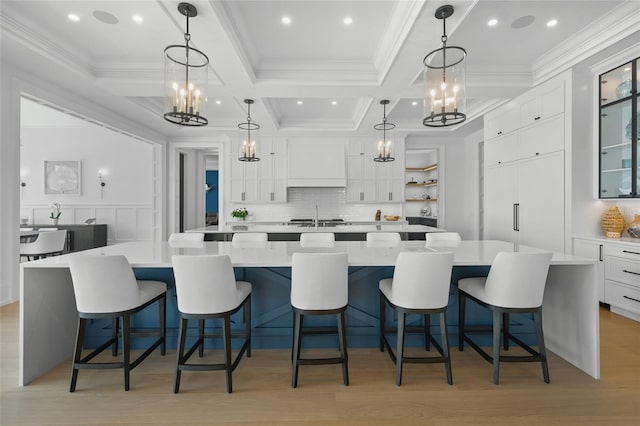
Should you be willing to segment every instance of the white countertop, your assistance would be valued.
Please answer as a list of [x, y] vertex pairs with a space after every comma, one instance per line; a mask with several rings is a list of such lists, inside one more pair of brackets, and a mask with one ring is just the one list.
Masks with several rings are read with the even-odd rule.
[[210, 226], [188, 230], [185, 232], [197, 232], [219, 234], [249, 232], [280, 233], [297, 233], [320, 232], [347, 233], [390, 232], [398, 232], [402, 233], [413, 232], [445, 232], [445, 229], [421, 225], [410, 225], [405, 222], [393, 222], [387, 221], [373, 222], [350, 222], [346, 225], [328, 226], [324, 227], [320, 225], [316, 230], [315, 226], [284, 225], [282, 224], [268, 224], [248, 221], [246, 222], [235, 222], [220, 226]]
[[[515, 246], [511, 243], [493, 240], [481, 241], [463, 241], [456, 245], [426, 247], [425, 241], [402, 241], [393, 246], [371, 245], [363, 241], [340, 241], [320, 247], [303, 247], [300, 242], [271, 241], [264, 244], [259, 243], [239, 244], [231, 242], [209, 242], [190, 244], [179, 247], [172, 247], [166, 242], [157, 243], [149, 242], [128, 242], [40, 260], [21, 264], [21, 268], [68, 267], [68, 256], [77, 256], [103, 254], [124, 254], [133, 267], [148, 268], [171, 267], [171, 256], [183, 254], [202, 255], [224, 254], [230, 256], [232, 263], [235, 267], [291, 267], [291, 255], [295, 252], [347, 252], [350, 266], [394, 266], [399, 252], [406, 251], [452, 251], [454, 255], [454, 266], [477, 266], [490, 265], [498, 252], [503, 251], [541, 252], [545, 250], [524, 246]], [[593, 264], [594, 260], [581, 258], [566, 254], [554, 253], [551, 265], [572, 265]]]
[[619, 243], [640, 244], [640, 238], [627, 237], [613, 238], [608, 238], [603, 235], [574, 235], [573, 238], [584, 239], [596, 241], [606, 242], [613, 243]]

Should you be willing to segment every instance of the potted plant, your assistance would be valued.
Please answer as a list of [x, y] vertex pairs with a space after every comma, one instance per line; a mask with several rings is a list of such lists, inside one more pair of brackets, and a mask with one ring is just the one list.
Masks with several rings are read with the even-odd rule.
[[59, 203], [55, 203], [51, 206], [51, 210], [50, 217], [53, 221], [53, 224], [56, 225], [58, 224], [58, 221], [61, 215], [61, 208]]
[[234, 209], [231, 214], [236, 220], [245, 220], [248, 215], [248, 211], [247, 209], [243, 207], [243, 208]]

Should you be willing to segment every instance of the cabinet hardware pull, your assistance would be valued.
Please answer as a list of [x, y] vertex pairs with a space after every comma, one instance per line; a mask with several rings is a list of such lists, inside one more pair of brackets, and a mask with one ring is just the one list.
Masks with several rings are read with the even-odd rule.
[[606, 155], [609, 153], [606, 151], [602, 151], [602, 155]]
[[625, 295], [625, 296], [622, 297], [626, 299], [627, 299], [640, 303], [640, 300], [630, 297], [629, 297]]
[[392, 192], [389, 192], [389, 201], [392, 201], [393, 197], [392, 199]]
[[274, 201], [274, 194], [273, 190], [270, 194], [270, 197], [271, 201]]
[[602, 103], [603, 102], [605, 102], [609, 99], [607, 98], [601, 98]]
[[624, 253], [626, 253], [638, 255], [640, 255], [640, 253], [638, 252], [631, 251], [625, 250], [621, 251]]
[[500, 131], [496, 133], [498, 134], [499, 135], [500, 135], [504, 132]]
[[536, 157], [537, 156], [541, 154], [538, 152], [535, 153]]
[[516, 205], [516, 231], [520, 232], [519, 225], [519, 208], [520, 206], [518, 202]]
[[640, 273], [635, 272], [627, 270], [623, 270], [623, 272], [635, 275], [640, 275]]
[[599, 261], [603, 261], [603, 244], [600, 244], [599, 247]]
[[503, 162], [499, 161], [498, 160], [498, 164], [501, 164]]
[[538, 116], [534, 118], [534, 120], [538, 120], [542, 117]]
[[606, 189], [604, 189], [600, 192], [605, 193], [609, 191]]

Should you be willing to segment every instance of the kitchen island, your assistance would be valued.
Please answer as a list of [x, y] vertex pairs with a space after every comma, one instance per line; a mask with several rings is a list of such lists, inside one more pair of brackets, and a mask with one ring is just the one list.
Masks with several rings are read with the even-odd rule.
[[[299, 242], [268, 242], [263, 247], [237, 245], [231, 242], [205, 242], [192, 247], [171, 247], [168, 243], [138, 242], [125, 243], [21, 264], [21, 290], [19, 344], [19, 384], [25, 385], [72, 356], [77, 322], [77, 313], [68, 262], [69, 256], [104, 255], [122, 254], [126, 256], [138, 278], [162, 280], [168, 282], [167, 343], [170, 348], [176, 345], [177, 313], [171, 256], [182, 254], [225, 254], [230, 256], [237, 278], [253, 282], [252, 320], [254, 348], [291, 347], [291, 310], [289, 298], [290, 288], [291, 257], [294, 252], [347, 252], [349, 261], [349, 306], [347, 310], [348, 344], [352, 347], [377, 347], [379, 323], [378, 280], [392, 276], [397, 254], [403, 251], [452, 251], [454, 255], [454, 277], [485, 274], [499, 251], [539, 252], [543, 250], [500, 241], [463, 241], [454, 246], [428, 247], [421, 241], [402, 241], [393, 246], [371, 246], [364, 242], [338, 242], [328, 247], [302, 247]], [[595, 378], [599, 378], [599, 322], [594, 261], [554, 252], [548, 277], [543, 306], [543, 324], [547, 349], [558, 355]], [[521, 315], [511, 331], [524, 339], [535, 334], [531, 318]], [[447, 312], [451, 339], [455, 342], [457, 318], [456, 296], [454, 291]], [[89, 339], [101, 333], [110, 335], [110, 321], [103, 323], [97, 320], [89, 332]], [[476, 323], [490, 323], [490, 315], [476, 313], [468, 310], [467, 318]], [[144, 317], [135, 319], [134, 327], [150, 327], [155, 325]], [[234, 326], [241, 327], [243, 322], [239, 317]]]
[[326, 232], [334, 233], [336, 241], [366, 241], [366, 233], [379, 232], [398, 232], [403, 240], [409, 240], [409, 234], [420, 235], [423, 240], [426, 233], [439, 232], [445, 232], [445, 229], [422, 225], [411, 225], [404, 221], [356, 221], [350, 222], [320, 221], [317, 228], [314, 222], [268, 222], [238, 221], [219, 226], [209, 226], [187, 230], [186, 232], [204, 232], [206, 241], [230, 241], [234, 233], [253, 232], [267, 233], [269, 241], [299, 241], [301, 233]]

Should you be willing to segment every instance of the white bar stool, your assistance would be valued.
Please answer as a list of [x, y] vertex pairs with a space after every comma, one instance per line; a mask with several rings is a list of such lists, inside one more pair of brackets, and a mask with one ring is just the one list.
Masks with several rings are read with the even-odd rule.
[[[380, 298], [380, 352], [386, 348], [391, 358], [396, 365], [396, 385], [401, 386], [403, 363], [444, 363], [448, 385], [452, 384], [450, 353], [446, 317], [446, 311], [449, 299], [449, 291], [453, 261], [453, 254], [449, 252], [430, 253], [426, 252], [402, 252], [398, 255], [392, 279], [384, 279], [379, 282]], [[431, 342], [440, 353], [440, 357], [404, 357], [404, 346], [406, 332], [419, 332], [425, 335], [425, 350], [429, 351]], [[434, 339], [430, 332], [430, 318], [431, 314], [439, 314], [442, 346]], [[386, 304], [390, 305], [398, 314], [397, 329], [386, 327]], [[406, 327], [406, 314], [420, 314], [424, 316], [424, 327]], [[385, 333], [397, 333], [396, 355], [395, 355]]]
[[[293, 253], [292, 258], [291, 287], [291, 302], [294, 315], [294, 322], [292, 356], [292, 387], [297, 388], [299, 365], [342, 364], [343, 382], [346, 387], [349, 383], [348, 370], [348, 360], [346, 340], [345, 313], [348, 302], [348, 262], [346, 253]], [[339, 339], [339, 346], [340, 356], [332, 358], [300, 358], [302, 336], [313, 334], [333, 334], [337, 332]], [[332, 328], [303, 329], [303, 320], [305, 315], [337, 315], [337, 330]]]
[[[125, 392], [130, 389], [130, 371], [139, 365], [159, 345], [163, 356], [166, 352], [166, 283], [157, 281], [143, 280], [136, 280], [132, 269], [125, 256], [119, 255], [112, 256], [76, 255], [68, 258], [79, 318], [75, 351], [72, 363], [72, 372], [70, 392], [75, 391], [79, 369], [123, 368]], [[83, 358], [82, 354], [87, 319], [112, 318], [112, 337], [99, 347]], [[158, 301], [159, 311], [159, 330], [155, 332], [135, 333], [130, 328], [130, 316], [140, 311]], [[159, 336], [137, 359], [130, 361], [130, 338], [137, 335], [144, 336]], [[111, 345], [113, 356], [117, 356], [118, 344], [119, 321], [122, 316], [122, 362], [88, 362]]]
[[401, 238], [400, 233], [394, 232], [372, 232], [366, 234], [366, 242], [367, 247], [390, 247], [397, 246], [401, 243]]
[[184, 233], [172, 233], [167, 241], [170, 245], [174, 244], [185, 243], [195, 243], [204, 241], [204, 233], [190, 232]]
[[[493, 383], [499, 384], [499, 362], [541, 362], [544, 381], [549, 384], [548, 366], [542, 327], [542, 302], [552, 253], [514, 253], [500, 252], [495, 258], [487, 277], [477, 277], [460, 279], [458, 283], [459, 307], [459, 334], [458, 341], [459, 351], [463, 350], [465, 341], [486, 360], [493, 364]], [[535, 321], [538, 346], [538, 352], [509, 332], [509, 313], [532, 313]], [[465, 327], [465, 305], [468, 298], [493, 311], [493, 327]], [[472, 331], [493, 331], [493, 356], [489, 355], [476, 344], [466, 333]], [[500, 356], [501, 321], [502, 321], [503, 347], [508, 351], [510, 339], [531, 354], [523, 356]]]
[[[236, 281], [230, 258], [226, 255], [174, 255], [172, 258], [180, 322], [174, 389], [174, 394], [179, 392], [181, 374], [182, 370], [226, 370], [227, 393], [232, 393], [232, 374], [246, 351], [247, 357], [251, 357], [251, 282]], [[197, 348], [200, 357], [204, 357], [204, 338], [223, 337], [224, 363], [212, 364], [189, 364], [188, 361]], [[198, 338], [192, 347], [185, 352], [185, 347], [188, 322], [191, 318], [198, 321]], [[243, 307], [245, 332], [231, 334], [231, 316], [240, 310]], [[205, 319], [222, 319], [222, 333], [205, 334]], [[231, 338], [244, 338], [243, 344], [236, 358], [232, 362], [231, 351]]]
[[462, 240], [458, 232], [438, 232], [434, 233], [425, 233], [425, 244], [428, 246], [432, 245], [434, 246], [443, 245], [445, 246], [450, 245], [454, 246]]
[[332, 247], [335, 242], [335, 237], [334, 233], [301, 233], [300, 238], [300, 242], [302, 247]]

